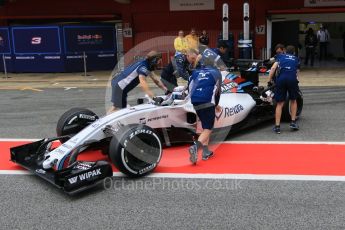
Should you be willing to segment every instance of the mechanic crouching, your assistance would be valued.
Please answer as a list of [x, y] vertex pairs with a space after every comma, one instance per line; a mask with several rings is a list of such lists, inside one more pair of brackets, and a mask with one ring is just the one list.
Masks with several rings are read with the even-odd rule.
[[290, 104], [291, 117], [290, 130], [299, 130], [299, 126], [296, 122], [297, 104], [298, 89], [299, 89], [298, 83], [297, 72], [299, 64], [298, 58], [294, 55], [295, 51], [294, 46], [286, 46], [286, 53], [277, 55], [276, 60], [277, 60], [273, 65], [269, 74], [269, 80], [268, 85], [272, 85], [272, 79], [276, 73], [276, 77], [275, 84], [276, 84], [275, 93], [274, 97], [277, 103], [275, 113], [275, 125], [273, 129], [274, 133], [281, 134], [280, 125], [282, 110], [288, 93]]
[[122, 108], [127, 108], [127, 99], [128, 93], [138, 85], [140, 85], [143, 91], [152, 99], [156, 102], [160, 103], [162, 99], [161, 97], [155, 97], [153, 92], [149, 88], [146, 78], [148, 75], [152, 79], [154, 83], [166, 92], [168, 90], [161, 81], [154, 76], [151, 72], [152, 71], [156, 70], [162, 59], [162, 55], [155, 51], [151, 51], [147, 54], [145, 59], [134, 63], [126, 68], [119, 74], [114, 76], [111, 81], [112, 91], [112, 96], [111, 100], [114, 105], [108, 110], [108, 114]]
[[174, 88], [178, 86], [177, 79], [177, 78], [181, 78], [187, 81], [188, 81], [190, 74], [191, 74], [196, 62], [199, 53], [197, 50], [193, 49], [188, 49], [185, 54], [180, 52], [176, 53], [174, 57], [170, 63], [164, 68], [163, 69], [161, 75], [161, 80], [163, 83], [167, 88], [169, 92], [173, 92]]
[[220, 72], [214, 65], [214, 60], [206, 57], [201, 58], [201, 64], [199, 69], [194, 70], [190, 78], [189, 86], [189, 90], [192, 104], [201, 122], [203, 130], [198, 138], [194, 143], [189, 149], [190, 157], [190, 161], [194, 164], [196, 164], [198, 156], [198, 150], [202, 147], [202, 159], [206, 160], [212, 156], [213, 156], [213, 152], [208, 149], [208, 146], [215, 120], [215, 113], [221, 111], [221, 107], [218, 105], [220, 97], [221, 89], [222, 76]]

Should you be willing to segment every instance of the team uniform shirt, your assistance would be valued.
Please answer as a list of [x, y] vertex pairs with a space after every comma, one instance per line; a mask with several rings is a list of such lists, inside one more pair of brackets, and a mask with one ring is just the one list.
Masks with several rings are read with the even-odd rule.
[[208, 61], [208, 63], [212, 62], [215, 66], [220, 67], [224, 64], [221, 58], [221, 54], [218, 48], [208, 48], [203, 51], [201, 61], [200, 59], [200, 64], [203, 65], [203, 62]]
[[201, 122], [203, 129], [210, 129], [210, 130], [214, 127], [215, 115], [215, 105], [219, 105], [218, 104], [220, 96], [220, 90], [222, 77], [220, 72], [218, 69], [205, 67], [194, 71], [190, 79], [189, 90], [192, 104]]
[[161, 75], [161, 80], [166, 87], [167, 87], [170, 92], [172, 92], [174, 88], [178, 86], [177, 79], [177, 78], [181, 77], [185, 80], [188, 80], [191, 72], [191, 66], [187, 59], [185, 54], [180, 53], [175, 53], [175, 55], [173, 59], [168, 65], [163, 68]]
[[192, 104], [197, 103], [211, 103], [215, 105], [218, 105], [220, 95], [220, 91], [222, 76], [219, 70], [214, 68], [210, 68], [206, 67], [206, 68], [199, 69], [194, 71], [190, 79], [189, 90], [191, 96], [191, 100]]
[[287, 54], [278, 54], [276, 58], [278, 62], [279, 73], [281, 77], [282, 76], [288, 75], [292, 77], [292, 78], [297, 76], [297, 72], [299, 61], [299, 60], [295, 55]]
[[299, 64], [299, 60], [296, 56], [289, 54], [279, 54], [281, 55], [277, 55], [278, 67], [278, 74], [276, 78], [276, 88], [275, 97], [276, 101], [280, 102], [285, 100], [287, 95], [287, 91], [289, 94], [289, 99], [294, 101], [297, 97], [298, 91], [298, 87], [297, 72]]
[[181, 53], [176, 53], [172, 62], [172, 66], [174, 70], [174, 75], [177, 77], [181, 77], [185, 80], [188, 80], [190, 75], [190, 64], [187, 59], [186, 55], [185, 55]]
[[206, 48], [202, 54], [203, 57], [208, 58], [214, 60], [214, 63], [219, 62], [217, 61], [221, 58], [219, 49], [215, 48], [211, 49], [212, 48], [207, 48], [207, 50]]
[[146, 59], [142, 61], [139, 61], [129, 66], [122, 72], [118, 75], [113, 78], [111, 83], [112, 87], [112, 101], [115, 107], [123, 108], [126, 107], [127, 103], [127, 93], [137, 86], [140, 82], [139, 79], [139, 75], [147, 76], [150, 75], [149, 65]]
[[220, 52], [219, 48], [211, 48], [212, 51], [218, 55], [221, 56], [221, 52]]
[[143, 60], [135, 63], [126, 68], [126, 69], [117, 76], [113, 78], [112, 82], [112, 86], [113, 85], [117, 84], [119, 88], [120, 88], [125, 91], [129, 91], [135, 87], [139, 84], [139, 75], [141, 75], [148, 76], [150, 73], [148, 64], [147, 60]]

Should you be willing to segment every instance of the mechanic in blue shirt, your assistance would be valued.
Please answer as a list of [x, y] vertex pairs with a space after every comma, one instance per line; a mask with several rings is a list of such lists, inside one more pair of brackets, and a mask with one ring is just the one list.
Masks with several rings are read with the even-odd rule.
[[199, 53], [197, 50], [193, 49], [188, 49], [186, 53], [187, 54], [179, 53], [181, 52], [176, 53], [172, 61], [164, 68], [163, 69], [161, 75], [161, 80], [170, 92], [172, 92], [174, 88], [178, 86], [177, 82], [177, 78], [182, 78], [187, 81], [188, 81], [190, 75], [195, 65], [197, 57]]
[[280, 134], [280, 125], [282, 110], [284, 102], [287, 97], [287, 92], [290, 102], [291, 119], [290, 128], [292, 130], [297, 130], [300, 128], [296, 122], [297, 104], [298, 89], [299, 91], [297, 72], [299, 64], [298, 58], [294, 55], [295, 51], [294, 46], [286, 46], [286, 53], [277, 55], [276, 60], [271, 69], [269, 76], [269, 85], [271, 84], [275, 73], [277, 70], [277, 74], [275, 82], [276, 87], [274, 97], [277, 103], [275, 113], [275, 125], [273, 129], [277, 134]]
[[221, 108], [218, 104], [220, 99], [222, 76], [220, 72], [214, 65], [214, 60], [211, 58], [203, 57], [201, 60], [202, 66], [198, 69], [194, 70], [190, 79], [189, 86], [189, 90], [192, 104], [201, 122], [203, 130], [197, 140], [189, 149], [190, 159], [193, 164], [196, 164], [197, 161], [198, 149], [202, 147], [202, 159], [206, 161], [209, 157], [213, 156], [213, 152], [208, 149], [208, 146], [215, 120], [215, 115], [216, 111], [220, 112]]
[[228, 44], [224, 41], [219, 41], [217, 47], [218, 48], [207, 48], [201, 52], [201, 55], [199, 55], [199, 59], [202, 59], [202, 57], [206, 57], [208, 59], [213, 59], [215, 66], [222, 70], [225, 70], [226, 68], [226, 64], [227, 60], [225, 60], [225, 55], [227, 51], [228, 47]]
[[113, 104], [108, 113], [114, 112], [120, 108], [126, 108], [127, 104], [127, 100], [128, 92], [140, 84], [141, 87], [144, 92], [157, 103], [162, 100], [160, 97], [155, 97], [153, 92], [150, 90], [148, 85], [146, 81], [146, 77], [150, 76], [156, 85], [160, 87], [162, 90], [167, 91], [167, 89], [160, 80], [155, 78], [150, 71], [154, 71], [158, 66], [162, 58], [161, 54], [155, 51], [151, 51], [147, 54], [145, 59], [134, 63], [126, 68], [118, 75], [114, 76], [111, 82], [112, 90], [112, 96], [111, 100]]

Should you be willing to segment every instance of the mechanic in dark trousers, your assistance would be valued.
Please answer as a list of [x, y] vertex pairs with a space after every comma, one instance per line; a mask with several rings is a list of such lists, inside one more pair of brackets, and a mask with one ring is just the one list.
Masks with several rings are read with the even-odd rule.
[[221, 107], [218, 105], [220, 97], [221, 89], [222, 76], [220, 72], [214, 65], [214, 59], [209, 59], [205, 58], [201, 59], [202, 66], [194, 71], [190, 79], [189, 86], [189, 90], [192, 104], [201, 122], [203, 130], [198, 138], [194, 143], [189, 149], [190, 157], [190, 161], [194, 164], [196, 164], [198, 156], [198, 150], [202, 147], [202, 159], [206, 161], [209, 157], [213, 156], [213, 152], [208, 149], [208, 146], [215, 120], [215, 113], [221, 111]]
[[155, 51], [151, 51], [147, 54], [145, 59], [134, 63], [126, 68], [118, 75], [114, 76], [111, 82], [112, 90], [112, 96], [111, 100], [114, 105], [108, 110], [108, 114], [117, 110], [121, 108], [127, 108], [127, 100], [128, 92], [140, 84], [143, 91], [153, 100], [158, 103], [162, 101], [162, 98], [158, 97], [155, 97], [153, 92], [149, 88], [149, 87], [145, 77], [150, 76], [156, 85], [160, 87], [162, 90], [167, 91], [167, 89], [161, 81], [153, 76], [151, 72], [152, 71], [156, 70], [158, 66], [162, 59], [162, 55]]
[[290, 102], [291, 119], [290, 128], [292, 130], [299, 130], [299, 126], [296, 122], [297, 104], [296, 100], [298, 95], [298, 80], [297, 73], [299, 62], [298, 58], [293, 54], [295, 54], [295, 50], [294, 46], [287, 46], [285, 54], [280, 54], [276, 56], [277, 61], [273, 65], [269, 74], [269, 80], [268, 85], [272, 84], [272, 80], [274, 76], [276, 71], [278, 70], [275, 83], [276, 85], [275, 93], [274, 97], [277, 103], [276, 107], [275, 116], [275, 125], [273, 131], [280, 135], [280, 124], [283, 105], [288, 93]]
[[314, 33], [313, 29], [311, 28], [309, 28], [305, 37], [305, 41], [306, 55], [304, 65], [308, 65], [308, 61], [310, 57], [310, 65], [313, 66], [314, 64], [314, 62], [315, 50], [318, 42], [317, 37]]
[[190, 75], [195, 65], [197, 57], [199, 53], [197, 50], [193, 49], [187, 49], [186, 54], [180, 53], [175, 54], [174, 58], [173, 59], [167, 66], [163, 68], [161, 75], [161, 80], [168, 90], [168, 91], [172, 92], [174, 88], [178, 86], [177, 82], [177, 78], [182, 78], [187, 81], [188, 81]]

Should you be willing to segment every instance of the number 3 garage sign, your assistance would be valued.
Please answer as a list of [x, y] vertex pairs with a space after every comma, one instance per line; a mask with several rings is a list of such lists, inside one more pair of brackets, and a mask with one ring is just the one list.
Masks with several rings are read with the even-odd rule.
[[40, 37], [32, 37], [31, 42], [31, 44], [36, 45], [37, 45], [41, 44], [42, 40], [42, 38]]

